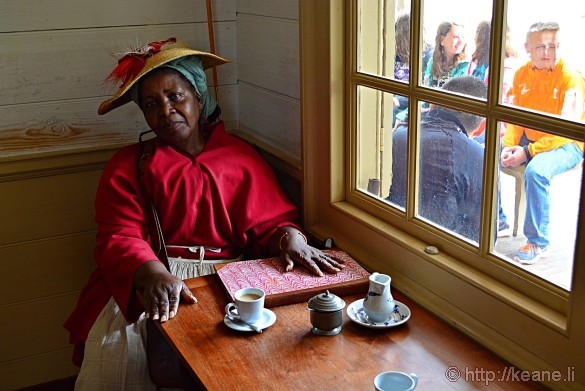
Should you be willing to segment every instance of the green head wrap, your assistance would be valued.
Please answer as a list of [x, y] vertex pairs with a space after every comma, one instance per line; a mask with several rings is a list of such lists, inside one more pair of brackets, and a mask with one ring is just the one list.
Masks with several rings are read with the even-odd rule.
[[[161, 67], [167, 67], [175, 70], [181, 73], [190, 83], [194, 88], [197, 95], [201, 100], [203, 104], [200, 114], [205, 118], [209, 117], [213, 113], [217, 106], [215, 99], [211, 95], [208, 90], [206, 76], [202, 63], [198, 56], [194, 55], [191, 55], [182, 57], [161, 65]], [[138, 96], [138, 85], [141, 83], [135, 83], [131, 88], [130, 93], [133, 101], [139, 105]]]

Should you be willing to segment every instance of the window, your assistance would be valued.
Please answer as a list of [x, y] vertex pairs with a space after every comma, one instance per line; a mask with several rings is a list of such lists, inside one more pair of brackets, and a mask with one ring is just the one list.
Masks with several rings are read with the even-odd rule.
[[[521, 368], [564, 368], [572, 362], [585, 365], [585, 359], [577, 354], [576, 342], [584, 338], [585, 322], [575, 309], [585, 304], [582, 264], [585, 260], [585, 244], [579, 241], [578, 220], [583, 224], [584, 212], [580, 207], [582, 163], [555, 178], [551, 186], [551, 225], [563, 228], [562, 241], [553, 243], [557, 250], [567, 253], [566, 277], [555, 279], [551, 270], [520, 264], [510, 256], [526, 240], [520, 231], [508, 239], [497, 238], [500, 204], [513, 230], [515, 178], [500, 168], [500, 150], [505, 146], [503, 136], [509, 125], [538, 130], [545, 136], [564, 137], [572, 146], [584, 139], [585, 131], [581, 117], [552, 113], [544, 107], [525, 107], [505, 99], [505, 34], [521, 43], [538, 10], [545, 10], [546, 21], [557, 17], [561, 26], [570, 19], [580, 21], [585, 10], [562, 1], [553, 8], [534, 5], [528, 13], [521, 0], [475, 2], [473, 17], [468, 5], [458, 7], [447, 0], [412, 2], [412, 10], [404, 1], [356, 0], [342, 2], [301, 2], [302, 46], [304, 159], [307, 228], [317, 236], [329, 236], [370, 269], [391, 273], [394, 286], [464, 330]], [[424, 128], [455, 117], [454, 128], [441, 131], [465, 135], [474, 145], [482, 145], [481, 171], [473, 178], [479, 182], [480, 200], [457, 212], [464, 216], [454, 222], [443, 218], [437, 205], [426, 206], [425, 185], [433, 180], [440, 185], [454, 179], [440, 176], [424, 165], [436, 152], [426, 150]], [[473, 54], [477, 26], [484, 20], [490, 23], [490, 51], [486, 94], [454, 88], [456, 75], [437, 72], [436, 83], [425, 81], [427, 42], [435, 46], [435, 35], [447, 11], [457, 26], [448, 43], [454, 48], [461, 39], [469, 42], [465, 52]], [[395, 21], [406, 12], [412, 21], [408, 78], [402, 65], [396, 67]], [[406, 164], [399, 167], [394, 136], [398, 118], [404, 129], [401, 150]], [[479, 228], [477, 233], [461, 228], [469, 213], [479, 220], [466, 226]], [[390, 197], [396, 177], [404, 188], [399, 197]], [[438, 256], [425, 252], [430, 246], [438, 247]], [[577, 68], [585, 65], [572, 50]], [[582, 102], [572, 105], [578, 113]], [[578, 25], [565, 24], [568, 31]], [[395, 107], [406, 108], [396, 113]]]
[[[502, 27], [506, 32], [496, 48], [494, 58], [490, 59], [492, 23], [492, 1], [476, 1], [472, 11], [460, 0], [423, 2], [414, 24], [417, 34], [410, 34], [411, 14], [407, 6], [399, 2], [358, 0], [355, 9], [355, 42], [356, 72], [351, 75], [356, 94], [355, 148], [356, 188], [388, 202], [406, 215], [406, 220], [414, 219], [467, 241], [479, 249], [481, 231], [491, 231], [482, 244], [491, 254], [515, 267], [518, 274], [530, 273], [565, 290], [570, 290], [580, 196], [582, 142], [525, 126], [498, 121], [506, 113], [499, 113], [497, 103], [520, 109], [531, 109], [579, 122], [583, 113], [583, 91], [581, 87], [566, 88], [560, 80], [552, 95], [562, 93], [563, 97], [552, 96], [549, 100], [541, 99], [554, 76], [543, 75], [537, 102], [517, 86], [511, 91], [515, 71], [529, 60], [541, 69], [524, 77], [545, 73], [560, 61], [562, 34], [557, 23], [531, 26], [538, 16], [527, 13], [521, 2], [508, 2], [508, 18], [518, 24], [514, 30], [505, 22]], [[534, 143], [534, 154], [547, 143], [561, 144], [568, 141], [569, 161], [529, 188], [528, 192], [523, 188], [525, 163], [508, 167], [499, 166], [500, 149], [529, 142]], [[494, 63], [500, 63], [500, 78], [490, 87], [498, 92], [488, 99], [486, 89], [480, 83], [456, 86], [455, 81], [463, 76], [475, 77], [487, 86]], [[482, 191], [484, 179], [489, 182], [485, 189], [495, 188], [497, 193], [491, 212], [482, 217]], [[460, 118], [482, 120], [478, 130], [460, 127], [444, 138], [447, 123], [461, 125]], [[483, 176], [484, 148], [496, 149], [496, 160], [484, 162], [496, 166], [496, 176]], [[430, 88], [437, 91], [436, 102], [420, 100], [414, 87], [407, 91], [406, 86], [395, 82]], [[562, 16], [569, 31], [580, 23], [580, 18]], [[498, 135], [496, 145], [485, 145], [487, 132]], [[419, 102], [409, 108], [417, 110], [417, 116], [408, 116], [410, 97]], [[527, 41], [524, 56], [513, 45]], [[537, 245], [532, 253], [523, 250], [525, 242]], [[414, 146], [410, 152], [417, 158], [408, 159], [408, 139]], [[455, 100], [449, 95], [453, 93], [473, 99]], [[413, 197], [407, 202], [407, 178]], [[456, 110], [441, 106], [441, 102], [461, 108]], [[522, 132], [533, 139], [516, 140]], [[572, 58], [578, 67], [585, 64], [580, 58]], [[464, 105], [474, 105], [475, 112], [468, 112]], [[545, 252], [549, 255], [547, 261], [538, 261]], [[418, 45], [411, 45], [411, 36], [418, 39]], [[417, 50], [417, 56], [410, 56], [411, 47]], [[520, 220], [527, 222], [526, 233]], [[531, 166], [544, 158], [541, 154]], [[415, 169], [407, 175], [409, 165]], [[488, 204], [491, 197], [485, 197], [483, 201]], [[419, 71], [409, 72], [411, 66]]]

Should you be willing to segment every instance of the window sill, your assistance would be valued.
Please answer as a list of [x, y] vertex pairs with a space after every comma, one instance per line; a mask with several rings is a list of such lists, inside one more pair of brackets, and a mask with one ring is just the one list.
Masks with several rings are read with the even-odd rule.
[[[333, 208], [357, 221], [364, 227], [373, 231], [378, 238], [376, 247], [368, 247], [360, 246], [358, 252], [365, 256], [359, 258], [365, 266], [372, 270], [387, 268], [389, 264], [396, 272], [405, 278], [397, 278], [397, 284], [404, 284], [409, 279], [413, 290], [417, 284], [426, 291], [428, 285], [422, 283], [422, 279], [427, 277], [421, 275], [420, 266], [440, 269], [452, 277], [488, 295], [494, 300], [521, 312], [542, 324], [562, 334], [567, 334], [567, 319], [565, 315], [505, 285], [451, 256], [444, 253], [433, 255], [426, 253], [425, 248], [430, 245], [418, 239], [359, 209], [347, 202], [332, 203]], [[399, 248], [405, 258], [393, 257], [383, 260], [384, 255], [388, 253], [388, 245]], [[430, 293], [442, 296], [443, 284], [437, 284], [437, 290], [430, 289]], [[361, 243], [350, 239], [347, 247], [355, 247]], [[336, 242], [340, 243], [339, 239], [335, 238]]]

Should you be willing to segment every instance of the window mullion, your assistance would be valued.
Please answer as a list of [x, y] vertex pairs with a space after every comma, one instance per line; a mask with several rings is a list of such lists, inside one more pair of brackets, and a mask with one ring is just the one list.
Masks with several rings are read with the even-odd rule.
[[492, 250], [493, 244], [493, 232], [497, 233], [497, 226], [495, 217], [497, 213], [497, 187], [498, 179], [497, 175], [499, 155], [499, 126], [497, 114], [497, 109], [501, 94], [502, 82], [503, 47], [506, 35], [505, 30], [506, 11], [504, 3], [508, 0], [494, 0], [491, 24], [490, 60], [489, 69], [488, 91], [486, 123], [485, 151], [484, 158], [483, 198], [481, 215], [480, 254], [486, 254]]
[[418, 209], [418, 198], [416, 195], [416, 188], [418, 181], [418, 160], [417, 156], [418, 142], [418, 132], [417, 130], [420, 119], [419, 101], [420, 97], [415, 94], [421, 83], [424, 70], [422, 69], [421, 52], [422, 42], [423, 38], [421, 34], [422, 16], [422, 9], [424, 2], [418, 1], [411, 1], [410, 21], [411, 21], [410, 35], [411, 39], [410, 46], [410, 61], [409, 66], [411, 70], [415, 70], [415, 72], [410, 71], [408, 114], [409, 112], [408, 130], [407, 159], [408, 159], [406, 203], [406, 216], [408, 220], [413, 219]]

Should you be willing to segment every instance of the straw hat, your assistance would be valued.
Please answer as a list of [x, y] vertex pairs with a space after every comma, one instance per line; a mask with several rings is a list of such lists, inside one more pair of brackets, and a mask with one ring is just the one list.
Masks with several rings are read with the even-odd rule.
[[118, 62], [118, 66], [109, 75], [106, 81], [117, 82], [122, 81], [121, 87], [112, 97], [107, 99], [101, 103], [98, 109], [98, 114], [102, 115], [131, 101], [130, 89], [139, 79], [149, 72], [169, 62], [181, 57], [192, 55], [197, 55], [202, 62], [204, 69], [230, 62], [229, 60], [210, 53], [194, 50], [189, 48], [183, 43], [177, 42], [175, 38], [170, 38], [164, 41], [153, 42], [140, 49], [131, 52], [122, 57]]

